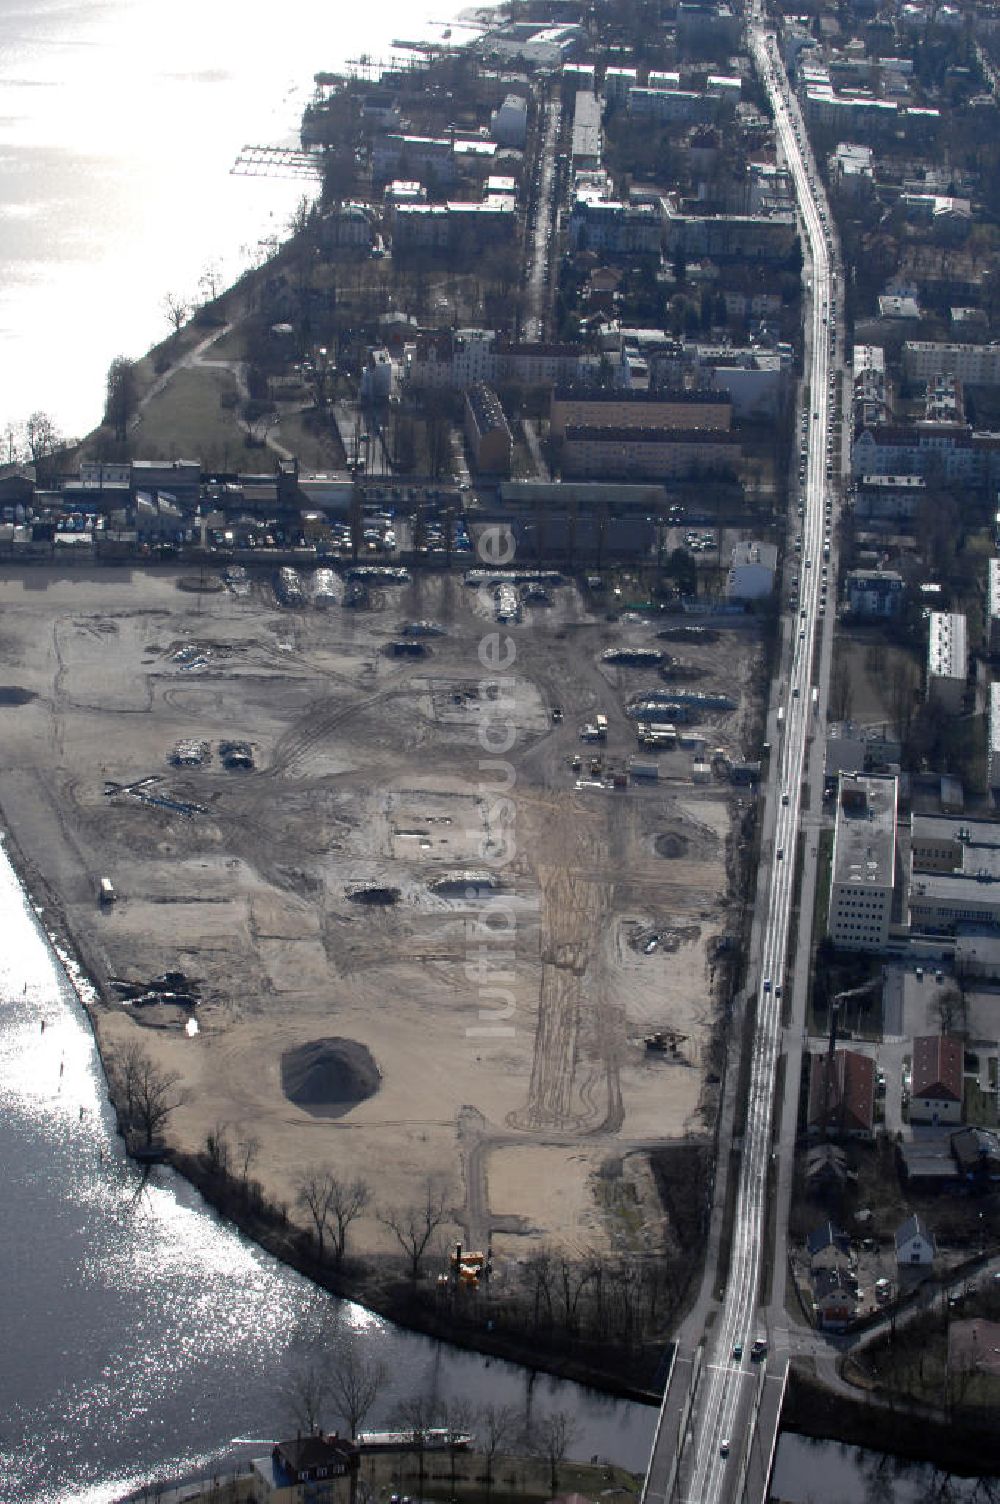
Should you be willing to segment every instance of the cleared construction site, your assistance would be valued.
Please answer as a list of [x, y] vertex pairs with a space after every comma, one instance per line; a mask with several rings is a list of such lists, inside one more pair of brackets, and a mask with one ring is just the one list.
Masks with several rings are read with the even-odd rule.
[[372, 1202], [351, 1230], [352, 1253], [390, 1253], [395, 1245], [377, 1210], [417, 1202], [429, 1176], [447, 1185], [450, 1213], [439, 1239], [492, 1250], [497, 1270], [544, 1247], [573, 1254], [655, 1249], [670, 1232], [651, 1157], [672, 1146], [710, 1141], [716, 1109], [722, 973], [740, 923], [730, 890], [754, 787], [745, 763], [757, 736], [764, 647], [752, 617], [733, 616], [691, 629], [680, 616], [621, 614], [572, 581], [465, 580], [459, 572], [368, 579], [360, 597], [327, 570], [320, 602], [304, 572], [301, 596], [267, 576], [212, 590], [160, 571], [64, 572], [42, 568], [0, 582], [2, 815], [10, 836], [84, 957], [102, 1000], [92, 1011], [104, 1050], [137, 1039], [185, 1088], [165, 1132], [170, 1144], [197, 1154], [218, 1125], [255, 1150], [253, 1172], [271, 1198], [293, 1210], [303, 1171], [319, 1165], [369, 1182]]

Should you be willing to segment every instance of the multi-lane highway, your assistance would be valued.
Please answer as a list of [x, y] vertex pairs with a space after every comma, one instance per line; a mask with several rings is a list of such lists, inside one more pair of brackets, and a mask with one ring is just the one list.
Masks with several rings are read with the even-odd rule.
[[831, 346], [836, 317], [835, 270], [825, 202], [811, 164], [796, 103], [791, 97], [775, 43], [756, 8], [750, 18], [750, 45], [773, 106], [779, 149], [794, 181], [805, 240], [806, 276], [810, 285], [806, 332], [807, 395], [799, 441], [805, 445], [799, 576], [783, 644], [780, 700], [772, 716], [770, 794], [772, 799], [757, 886], [756, 939], [753, 956], [756, 1015], [754, 1043], [725, 1294], [704, 1343], [704, 1356], [690, 1419], [667, 1445], [680, 1451], [680, 1465], [653, 1455], [646, 1491], [647, 1504], [678, 1498], [691, 1504], [711, 1504], [740, 1496], [756, 1423], [759, 1365], [768, 1362], [767, 1335], [760, 1314], [762, 1260], [766, 1257], [767, 1209], [774, 1101], [804, 767], [808, 743], [819, 722], [820, 699], [812, 676], [816, 642], [826, 609], [832, 474], [840, 468], [830, 437], [835, 403]]

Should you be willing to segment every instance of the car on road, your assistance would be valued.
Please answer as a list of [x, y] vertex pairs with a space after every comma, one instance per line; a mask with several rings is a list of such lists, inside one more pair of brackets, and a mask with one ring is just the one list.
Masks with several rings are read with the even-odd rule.
[[763, 985], [763, 991], [766, 993], [770, 993], [772, 987], [771, 978], [765, 978]]
[[738, 1339], [734, 1344], [732, 1351], [733, 1358], [737, 1360], [741, 1359], [743, 1355], [743, 1341]]
[[779, 861], [783, 860], [784, 855], [784, 851], [783, 847], [778, 847], [776, 854], [776, 860]]
[[728, 1458], [730, 1451], [730, 1438], [722, 1438], [720, 1445], [720, 1455], [724, 1458]]
[[789, 796], [787, 792], [782, 795], [782, 806], [788, 806], [789, 802]]
[[754, 1341], [751, 1350], [751, 1359], [758, 1361], [767, 1355], [767, 1339], [762, 1335], [758, 1335]]

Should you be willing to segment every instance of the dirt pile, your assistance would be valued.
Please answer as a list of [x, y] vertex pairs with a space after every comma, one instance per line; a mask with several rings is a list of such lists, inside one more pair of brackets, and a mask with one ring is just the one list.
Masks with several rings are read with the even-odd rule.
[[315, 1117], [339, 1117], [377, 1092], [381, 1084], [381, 1074], [369, 1050], [355, 1041], [335, 1037], [315, 1040], [283, 1053], [281, 1058], [282, 1088], [289, 1100]]

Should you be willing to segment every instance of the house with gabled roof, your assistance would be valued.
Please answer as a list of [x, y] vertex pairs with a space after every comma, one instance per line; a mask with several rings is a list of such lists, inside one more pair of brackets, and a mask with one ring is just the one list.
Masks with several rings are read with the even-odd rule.
[[905, 1220], [895, 1232], [895, 1246], [897, 1267], [931, 1266], [936, 1252], [933, 1238], [922, 1218], [915, 1214]]
[[916, 1123], [961, 1123], [963, 1101], [964, 1047], [962, 1041], [954, 1035], [915, 1036], [913, 1043], [910, 1113], [910, 1121]]

